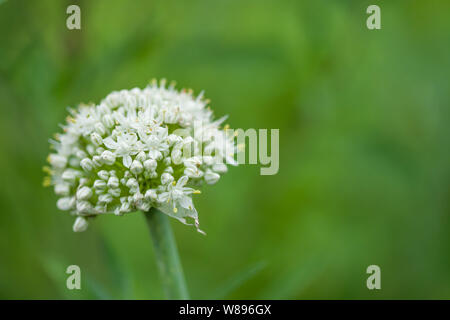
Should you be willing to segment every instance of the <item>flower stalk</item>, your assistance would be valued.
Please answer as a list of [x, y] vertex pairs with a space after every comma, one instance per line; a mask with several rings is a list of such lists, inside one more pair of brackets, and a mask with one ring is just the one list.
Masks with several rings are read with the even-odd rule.
[[181, 300], [190, 299], [185, 281], [183, 272], [174, 236], [170, 224], [169, 217], [155, 208], [151, 208], [149, 211], [144, 213], [151, 235], [160, 276], [167, 299]]

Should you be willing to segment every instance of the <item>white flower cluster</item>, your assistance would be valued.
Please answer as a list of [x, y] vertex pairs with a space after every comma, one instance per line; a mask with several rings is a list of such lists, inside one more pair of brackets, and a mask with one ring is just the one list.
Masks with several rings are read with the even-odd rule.
[[[188, 218], [192, 218], [198, 231], [198, 216], [192, 200], [192, 194], [201, 193], [196, 188], [204, 182], [214, 185], [227, 170], [225, 163], [236, 165], [234, 158], [236, 150], [233, 137], [219, 127], [225, 118], [213, 121], [213, 115], [202, 95], [194, 97], [191, 91], [176, 91], [173, 84], [166, 88], [164, 79], [159, 84], [155, 81], [143, 90], [138, 88], [113, 92], [106, 97], [99, 105], [82, 105], [76, 110], [69, 110], [71, 114], [67, 119], [67, 124], [62, 126], [64, 133], [55, 135], [55, 140], [49, 140], [55, 152], [50, 154], [48, 158], [50, 166], [47, 170], [49, 175], [43, 183], [53, 185], [55, 193], [60, 197], [56, 204], [58, 208], [78, 216], [73, 227], [74, 231], [84, 231], [88, 225], [87, 218], [108, 213], [119, 215], [139, 210], [146, 211], [154, 207], [188, 225]], [[196, 123], [201, 123], [197, 130]]]

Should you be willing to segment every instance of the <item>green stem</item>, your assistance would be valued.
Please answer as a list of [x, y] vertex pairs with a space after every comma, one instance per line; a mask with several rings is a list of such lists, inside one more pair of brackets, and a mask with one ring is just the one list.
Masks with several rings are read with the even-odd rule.
[[169, 299], [189, 299], [189, 295], [187, 289], [181, 264], [174, 236], [171, 229], [169, 217], [155, 208], [153, 208], [144, 214], [148, 224], [154, 247], [156, 258], [161, 280], [163, 285], [166, 296]]

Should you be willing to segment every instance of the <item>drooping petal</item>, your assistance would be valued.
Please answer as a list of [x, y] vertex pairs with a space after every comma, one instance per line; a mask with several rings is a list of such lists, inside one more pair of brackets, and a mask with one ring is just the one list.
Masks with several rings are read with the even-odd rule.
[[180, 204], [183, 208], [192, 210], [193, 208], [193, 203], [191, 198], [187, 196], [185, 196], [178, 200]]

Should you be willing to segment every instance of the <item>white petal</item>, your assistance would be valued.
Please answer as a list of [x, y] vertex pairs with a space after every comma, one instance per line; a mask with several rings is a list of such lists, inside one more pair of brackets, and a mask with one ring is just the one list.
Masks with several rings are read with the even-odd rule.
[[167, 202], [167, 199], [168, 201], [170, 195], [169, 192], [165, 192], [163, 193], [158, 196], [158, 200], [161, 202]]
[[131, 166], [132, 160], [131, 156], [129, 155], [125, 155], [127, 156], [123, 156], [123, 165], [128, 168]]
[[103, 142], [106, 147], [110, 149], [117, 149], [118, 147], [118, 143], [114, 141], [111, 137], [108, 137], [104, 139]]
[[180, 188], [184, 186], [188, 181], [189, 178], [188, 177], [184, 175], [185, 176], [183, 176], [180, 178], [179, 179], [176, 185], [176, 186]]
[[191, 198], [187, 196], [183, 196], [179, 201], [180, 205], [184, 208], [186, 209], [193, 210], [193, 203]]

